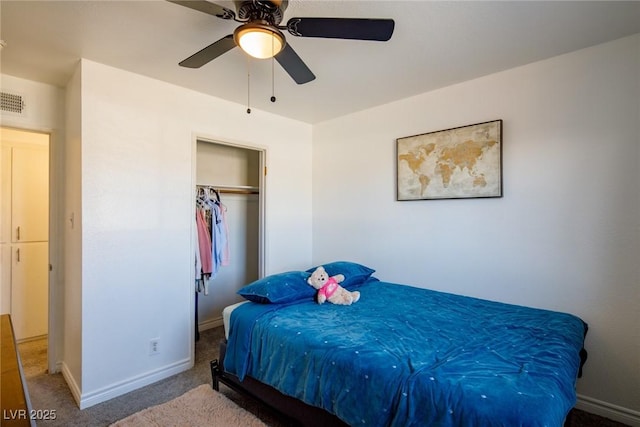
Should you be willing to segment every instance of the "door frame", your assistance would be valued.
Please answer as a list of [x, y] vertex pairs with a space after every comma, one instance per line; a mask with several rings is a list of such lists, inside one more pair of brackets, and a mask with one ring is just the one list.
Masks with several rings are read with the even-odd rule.
[[32, 127], [23, 127], [12, 125], [2, 124], [1, 128], [28, 133], [44, 134], [48, 136], [49, 179], [48, 186], [49, 209], [48, 216], [49, 225], [48, 240], [48, 302], [49, 310], [48, 315], [47, 338], [48, 343], [47, 350], [48, 372], [53, 374], [59, 370], [57, 360], [58, 345], [61, 340], [61, 332], [60, 328], [62, 324], [60, 320], [63, 314], [58, 308], [58, 271], [61, 267], [58, 247], [60, 246], [59, 229], [58, 223], [59, 219], [58, 211], [60, 207], [58, 194], [60, 182], [58, 178], [60, 171], [56, 160], [59, 156], [61, 142], [59, 143], [60, 134], [52, 129]]
[[[234, 141], [224, 138], [215, 137], [201, 133], [194, 133], [192, 136], [192, 160], [191, 165], [192, 169], [191, 184], [192, 190], [195, 190], [197, 184], [196, 180], [197, 170], [197, 147], [198, 141], [224, 146], [244, 149], [258, 152], [259, 158], [258, 211], [258, 277], [262, 279], [265, 275], [267, 261], [266, 242], [266, 186], [267, 164], [267, 148], [256, 144]], [[190, 333], [191, 341], [191, 358], [195, 361], [195, 330], [196, 326], [195, 313], [195, 292], [191, 292], [190, 303], [190, 307], [191, 329]], [[192, 205], [191, 217], [195, 218], [195, 191], [192, 191]], [[191, 283], [195, 282], [195, 272], [191, 268], [192, 272]], [[192, 253], [191, 263], [195, 263], [195, 253]], [[194, 236], [195, 230], [195, 226], [193, 223], [191, 236]], [[192, 247], [196, 243], [192, 241]]]

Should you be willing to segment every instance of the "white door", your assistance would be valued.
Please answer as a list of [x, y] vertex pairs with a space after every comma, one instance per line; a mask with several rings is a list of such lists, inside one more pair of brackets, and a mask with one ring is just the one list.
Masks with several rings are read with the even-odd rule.
[[0, 313], [5, 314], [10, 313], [11, 293], [11, 267], [12, 263], [11, 254], [12, 249], [11, 242], [11, 146], [3, 142], [0, 148], [0, 236]]
[[11, 280], [12, 285], [11, 296], [11, 312], [15, 335], [17, 340], [21, 340], [46, 335], [48, 330], [48, 242], [33, 242], [31, 243], [22, 243], [13, 245]]
[[12, 235], [11, 230], [11, 196], [12, 176], [11, 172], [12, 152], [12, 146], [3, 142], [0, 148], [0, 217], [3, 221], [0, 221], [0, 243], [5, 244], [10, 244]]
[[48, 190], [49, 162], [48, 147], [34, 146], [15, 146], [12, 150], [12, 190], [11, 194], [12, 222], [12, 242], [39, 242], [48, 241], [48, 221], [49, 201]]

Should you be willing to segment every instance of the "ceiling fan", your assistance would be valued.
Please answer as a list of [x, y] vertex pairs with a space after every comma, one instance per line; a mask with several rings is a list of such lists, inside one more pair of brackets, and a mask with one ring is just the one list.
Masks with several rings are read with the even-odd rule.
[[181, 67], [198, 68], [237, 46], [251, 56], [262, 59], [274, 57], [296, 83], [303, 84], [314, 80], [315, 76], [286, 40], [281, 30], [287, 30], [292, 36], [305, 37], [386, 41], [391, 38], [395, 25], [393, 19], [333, 18], [295, 17], [288, 20], [286, 25], [280, 25], [289, 0], [234, 0], [237, 13], [232, 10], [204, 0], [168, 0], [168, 1], [227, 20], [231, 20], [242, 23], [234, 32], [220, 39], [180, 62]]

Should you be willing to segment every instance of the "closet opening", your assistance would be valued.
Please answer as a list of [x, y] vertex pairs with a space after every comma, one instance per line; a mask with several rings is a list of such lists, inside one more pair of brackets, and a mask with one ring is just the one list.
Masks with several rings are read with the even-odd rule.
[[[240, 301], [237, 290], [249, 283], [263, 277], [265, 264], [264, 235], [265, 163], [266, 153], [264, 148], [235, 144], [210, 139], [196, 138], [193, 197], [194, 213], [194, 289], [194, 336], [197, 341], [201, 331], [222, 325], [222, 310], [227, 306]], [[211, 248], [201, 244], [204, 240], [201, 233], [208, 232], [211, 240]], [[212, 252], [211, 266], [206, 260], [208, 250]]]

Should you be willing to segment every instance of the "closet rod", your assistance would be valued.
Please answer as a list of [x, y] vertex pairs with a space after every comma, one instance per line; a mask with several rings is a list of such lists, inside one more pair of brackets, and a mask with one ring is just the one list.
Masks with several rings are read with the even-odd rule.
[[222, 194], [259, 194], [259, 190], [258, 187], [246, 186], [232, 186], [228, 185], [224, 186], [208, 185], [197, 185], [197, 189], [204, 188], [212, 188], [216, 190]]

